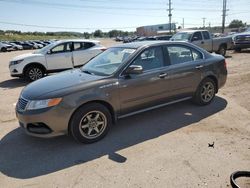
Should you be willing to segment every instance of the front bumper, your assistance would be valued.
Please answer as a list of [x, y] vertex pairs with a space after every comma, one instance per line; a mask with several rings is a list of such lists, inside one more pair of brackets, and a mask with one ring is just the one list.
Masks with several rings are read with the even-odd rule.
[[63, 108], [59, 106], [55, 106], [50, 108], [35, 110], [20, 111], [16, 109], [16, 115], [20, 125], [25, 131], [28, 134], [32, 136], [46, 138], [58, 136], [67, 134], [68, 130], [68, 125], [70, 118], [70, 113], [66, 110]]
[[234, 49], [243, 49], [250, 48], [250, 42], [246, 42], [248, 43], [234, 43], [233, 48]]
[[22, 77], [23, 75], [23, 71], [19, 68], [21, 67], [14, 65], [10, 65], [12, 66], [9, 66], [10, 75], [13, 77]]

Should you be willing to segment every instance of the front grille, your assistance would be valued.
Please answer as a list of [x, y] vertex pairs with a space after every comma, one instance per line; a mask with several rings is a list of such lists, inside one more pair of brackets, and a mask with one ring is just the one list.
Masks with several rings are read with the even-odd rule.
[[17, 109], [22, 111], [25, 110], [26, 107], [28, 103], [28, 100], [22, 99], [24, 98], [19, 98], [17, 105]]

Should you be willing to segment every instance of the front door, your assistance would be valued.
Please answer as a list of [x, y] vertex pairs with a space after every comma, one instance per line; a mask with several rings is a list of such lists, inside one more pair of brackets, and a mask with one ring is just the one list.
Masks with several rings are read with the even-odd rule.
[[67, 69], [72, 68], [72, 57], [71, 46], [70, 48], [71, 43], [67, 42], [67, 43], [58, 44], [58, 45], [54, 47], [46, 54], [46, 58], [48, 69], [49, 70], [54, 70]]
[[119, 79], [120, 97], [121, 111], [121, 115], [124, 115], [130, 113], [153, 106], [160, 104], [165, 100], [169, 87], [168, 67], [166, 66], [165, 61], [163, 55], [162, 47], [152, 47], [145, 50], [133, 61], [131, 65], [139, 65], [143, 67], [143, 73], [141, 74], [124, 76]]

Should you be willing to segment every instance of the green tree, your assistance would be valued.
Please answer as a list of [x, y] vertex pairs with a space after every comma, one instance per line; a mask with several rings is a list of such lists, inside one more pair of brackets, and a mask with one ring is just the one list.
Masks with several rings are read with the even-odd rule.
[[229, 25], [229, 28], [237, 28], [246, 26], [246, 23], [244, 23], [240, 20], [235, 19], [234, 21], [233, 19]]
[[100, 30], [96, 30], [94, 33], [94, 37], [103, 37], [103, 32]]

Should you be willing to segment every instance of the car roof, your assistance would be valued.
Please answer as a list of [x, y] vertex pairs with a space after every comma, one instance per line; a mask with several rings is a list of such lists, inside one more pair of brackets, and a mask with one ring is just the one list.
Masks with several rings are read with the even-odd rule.
[[59, 43], [64, 42], [90, 42], [95, 43], [99, 43], [101, 42], [96, 40], [82, 39], [64, 39], [66, 40], [61, 40], [55, 41]]
[[190, 33], [197, 32], [208, 31], [206, 30], [181, 30], [177, 33]]
[[190, 45], [189, 43], [182, 41], [173, 41], [159, 40], [155, 40], [153, 41], [144, 41], [134, 42], [121, 44], [113, 46], [111, 47], [117, 47], [128, 48], [132, 48], [137, 49], [143, 47], [152, 46], [164, 44], [183, 44]]

